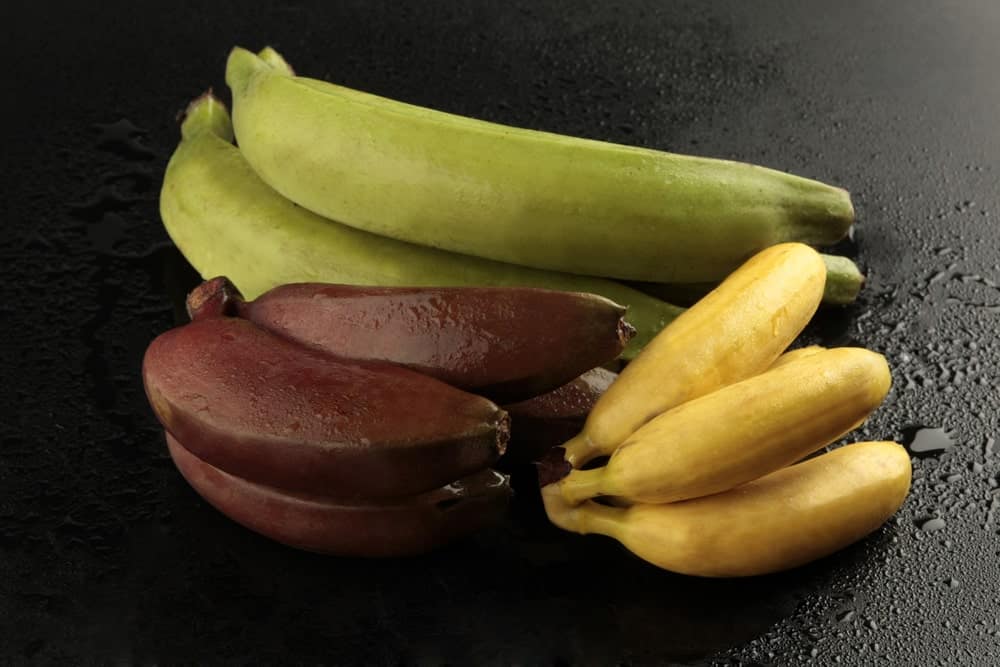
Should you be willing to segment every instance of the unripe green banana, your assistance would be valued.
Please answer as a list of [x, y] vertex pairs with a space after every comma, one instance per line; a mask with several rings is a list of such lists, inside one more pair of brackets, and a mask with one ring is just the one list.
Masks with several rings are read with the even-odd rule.
[[241, 150], [262, 179], [286, 197], [315, 212], [357, 228], [406, 241], [522, 265], [567, 272], [655, 282], [688, 282], [720, 280], [758, 250], [787, 240], [825, 246], [844, 237], [855, 217], [847, 191], [771, 169], [730, 161], [689, 156], [498, 125], [406, 104], [296, 75], [279, 54], [267, 47], [259, 56], [239, 47], [230, 53], [225, 77], [232, 91], [234, 128]]
[[206, 279], [225, 274], [249, 300], [278, 285], [301, 282], [321, 282], [363, 285], [400, 286], [525, 286], [598, 294], [628, 307], [626, 318], [637, 330], [622, 355], [628, 360], [683, 310], [613, 281], [533, 269], [451, 253], [381, 237], [324, 219], [284, 199], [259, 179], [231, 141], [232, 133], [228, 113], [219, 100], [207, 94], [191, 103], [182, 126], [182, 140], [167, 167], [160, 198], [161, 217], [172, 239], [191, 264]]
[[707, 577], [735, 577], [759, 575], [796, 567], [834, 552], [876, 530], [903, 504], [911, 483], [910, 457], [904, 448], [894, 442], [867, 442], [849, 445], [770, 474], [729, 491], [682, 502], [662, 504], [638, 504], [624, 509], [606, 506], [591, 500], [577, 506], [568, 505], [553, 485], [541, 489], [546, 511], [552, 523], [565, 530], [583, 534], [594, 533], [610, 536], [643, 559], [659, 567], [679, 573]]
[[882, 402], [891, 385], [891, 373], [883, 356], [861, 348], [837, 348], [801, 354], [773, 369], [682, 404], [648, 422], [629, 437], [602, 467], [586, 470], [573, 470], [555, 485], [568, 503], [577, 503], [596, 496], [616, 496], [632, 502], [662, 503], [674, 502], [725, 491], [786, 466], [827, 445], [859, 426]]
[[[836, 255], [820, 254], [826, 266], [826, 278], [823, 295], [823, 303], [829, 305], [846, 305], [855, 302], [866, 279], [855, 263], [849, 258]], [[643, 292], [664, 300], [681, 305], [692, 305], [719, 285], [715, 282], [679, 283], [648, 283], [634, 282], [629, 284]]]

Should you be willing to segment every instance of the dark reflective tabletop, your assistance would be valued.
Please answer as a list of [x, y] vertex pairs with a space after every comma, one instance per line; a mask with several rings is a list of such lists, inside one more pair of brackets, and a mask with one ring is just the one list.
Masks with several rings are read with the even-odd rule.
[[[665, 664], [997, 664], [1000, 645], [998, 538], [1000, 409], [997, 330], [1000, 319], [1000, 132], [997, 128], [1000, 3], [918, 0], [905, 3], [584, 2], [342, 3], [291, 2], [133, 5], [122, 1], [57, 9], [46, 3], [0, 8], [7, 52], [0, 271], [0, 408], [0, 664], [660, 665]], [[517, 498], [504, 524], [424, 557], [386, 561], [340, 559], [301, 553], [270, 542], [228, 521], [194, 494], [174, 469], [142, 391], [138, 365], [152, 337], [184, 320], [182, 297], [199, 279], [168, 240], [156, 204], [165, 164], [178, 139], [177, 113], [208, 86], [228, 98], [222, 75], [227, 51], [236, 45], [279, 47], [304, 74], [422, 105], [510, 124], [664, 149], [751, 161], [850, 188], [859, 214], [853, 236], [836, 250], [853, 257], [869, 277], [861, 299], [849, 308], [823, 310], [805, 334], [810, 342], [863, 345], [888, 356], [895, 384], [886, 403], [852, 439], [896, 438], [914, 450], [914, 487], [904, 509], [878, 533], [841, 553], [792, 572], [749, 580], [701, 580], [665, 573], [643, 563], [608, 539], [561, 534], [544, 520], [529, 468], [516, 475]]]

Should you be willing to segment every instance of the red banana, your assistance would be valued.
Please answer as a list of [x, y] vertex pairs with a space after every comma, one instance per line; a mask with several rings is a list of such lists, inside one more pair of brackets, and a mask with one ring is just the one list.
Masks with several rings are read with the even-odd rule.
[[598, 366], [561, 387], [531, 399], [502, 406], [511, 417], [511, 434], [506, 451], [501, 460], [501, 464], [539, 461], [549, 449], [562, 444], [580, 432], [590, 411], [598, 399], [616, 378], [617, 374]]
[[509, 425], [508, 415], [489, 400], [460, 391], [437, 380], [391, 364], [334, 359], [272, 334], [242, 318], [218, 317], [196, 321], [160, 335], [148, 346], [143, 363], [143, 378], [148, 399], [162, 425], [196, 455], [212, 465], [244, 479], [284, 489], [334, 495], [344, 500], [397, 497], [428, 491], [490, 466], [505, 449]]
[[519, 401], [557, 388], [589, 369], [617, 358], [635, 330], [623, 319], [626, 309], [603, 297], [590, 294], [528, 288], [382, 287], [303, 283], [279, 286], [246, 303], [230, 281], [221, 277], [204, 282], [188, 298], [188, 311], [194, 320], [221, 314], [239, 315], [275, 333], [337, 357], [395, 362], [462, 389], [500, 401]]
[[310, 551], [349, 556], [380, 557], [411, 555], [428, 551], [498, 521], [505, 513], [511, 492], [508, 477], [487, 468], [445, 486], [410, 497], [370, 504], [351, 504], [314, 494], [293, 493], [254, 483], [222, 471], [194, 455], [168, 433], [166, 437], [170, 454], [177, 468], [199, 495], [229, 518], [260, 534], [290, 546]]

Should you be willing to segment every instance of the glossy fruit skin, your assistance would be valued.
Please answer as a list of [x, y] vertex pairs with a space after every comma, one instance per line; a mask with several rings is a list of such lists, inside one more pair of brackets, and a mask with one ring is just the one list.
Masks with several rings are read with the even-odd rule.
[[306, 282], [390, 286], [471, 286], [530, 287], [597, 294], [628, 308], [627, 321], [637, 329], [622, 356], [631, 360], [654, 335], [684, 310], [611, 280], [534, 269], [462, 255], [394, 240], [352, 228], [316, 215], [282, 197], [260, 179], [233, 144], [230, 118], [222, 102], [209, 94], [192, 101], [182, 125], [182, 139], [167, 167], [160, 195], [160, 212], [165, 228], [180, 251], [204, 279], [226, 275], [249, 300], [281, 284]]
[[[836, 255], [820, 254], [826, 266], [827, 273], [822, 301], [825, 305], [839, 306], [851, 304], [856, 300], [865, 282], [865, 277], [855, 263], [849, 258]], [[717, 286], [718, 282], [676, 283], [642, 283], [632, 282], [631, 286], [653, 296], [678, 305], [691, 306]]]
[[689, 156], [498, 125], [410, 105], [296, 75], [278, 53], [268, 47], [259, 56], [239, 47], [230, 53], [225, 77], [233, 95], [233, 128], [244, 155], [265, 182], [286, 197], [312, 211], [360, 229], [414, 243], [515, 264], [571, 273], [658, 282], [718, 281], [760, 249], [789, 240], [825, 246], [845, 236], [855, 216], [847, 191], [771, 169], [729, 161]]
[[796, 567], [830, 554], [874, 532], [901, 507], [910, 489], [911, 469], [910, 457], [904, 448], [894, 442], [866, 442], [846, 446], [770, 474], [726, 492], [677, 503], [657, 504], [637, 504], [627, 508], [610, 507], [591, 501], [575, 506], [568, 505], [553, 486], [543, 487], [542, 494], [548, 516], [559, 528], [584, 534], [595, 533], [611, 536], [639, 557], [659, 567], [679, 573], [704, 577], [740, 577], [767, 574]]
[[188, 296], [189, 311], [196, 318], [227, 310], [274, 333], [315, 350], [341, 358], [389, 362], [402, 365], [456, 387], [498, 401], [518, 401], [537, 396], [561, 386], [591, 368], [618, 358], [634, 331], [624, 320], [625, 308], [597, 295], [526, 288], [373, 287], [316, 283], [300, 283], [278, 286], [247, 303], [228, 279], [217, 278], [201, 284]]
[[566, 442], [580, 431], [590, 411], [617, 376], [615, 372], [599, 367], [590, 370], [566, 384], [549, 392], [527, 400], [502, 406], [511, 417], [511, 435], [505, 452], [498, 463], [499, 466], [540, 461], [549, 450]]
[[818, 308], [824, 288], [826, 268], [818, 252], [803, 244], [787, 243], [767, 248], [754, 256], [728, 277], [714, 290], [661, 331], [623, 371], [594, 407], [582, 432], [565, 446], [566, 460], [577, 468], [596, 456], [609, 455], [642, 425], [665, 411], [724, 386], [753, 376], [767, 369], [800, 333]]
[[557, 484], [567, 502], [575, 503], [597, 496], [615, 496], [631, 502], [670, 503], [722, 492], [763, 476], [791, 464], [833, 442], [860, 425], [880, 405], [891, 387], [891, 373], [883, 356], [861, 348], [833, 348], [800, 355], [770, 370], [680, 405], [656, 417], [632, 434], [611, 456], [606, 465], [589, 470], [573, 470]]
[[143, 363], [143, 378], [148, 399], [163, 427], [200, 458], [232, 475], [278, 488], [332, 495], [345, 499], [399, 497], [427, 491], [491, 465], [503, 453], [509, 430], [509, 416], [493, 403], [407, 369], [386, 364], [336, 360], [280, 338], [241, 318], [217, 317], [193, 322], [160, 335], [148, 346]]
[[177, 468], [198, 494], [227, 517], [264, 536], [292, 547], [319, 553], [360, 557], [396, 557], [423, 553], [475, 532], [500, 520], [505, 514], [511, 493], [508, 477], [499, 473], [485, 469], [437, 489], [413, 496], [379, 503], [351, 504], [321, 495], [289, 492], [245, 480], [212, 466], [192, 453], [167, 432], [166, 437], [169, 452]]

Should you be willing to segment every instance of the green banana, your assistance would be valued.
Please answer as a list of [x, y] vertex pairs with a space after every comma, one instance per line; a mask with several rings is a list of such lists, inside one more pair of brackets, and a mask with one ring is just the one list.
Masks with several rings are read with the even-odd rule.
[[[855, 301], [866, 279], [855, 263], [847, 257], [825, 254], [820, 254], [826, 266], [826, 280], [822, 299], [824, 304], [833, 305], [847, 305]], [[679, 283], [648, 283], [634, 282], [631, 286], [650, 295], [676, 304], [692, 305], [719, 285], [715, 282]]]
[[849, 194], [843, 189], [766, 168], [730, 161], [681, 155], [499, 125], [427, 109], [295, 75], [279, 53], [267, 47], [258, 55], [236, 47], [228, 59], [226, 79], [232, 91], [234, 131], [245, 157], [262, 179], [287, 198], [324, 216], [364, 230], [410, 242], [531, 267], [649, 282], [718, 281], [764, 247], [788, 241], [824, 246], [844, 237], [855, 217]]
[[278, 285], [299, 282], [324, 282], [363, 285], [402, 286], [527, 286], [598, 294], [628, 307], [627, 320], [638, 330], [622, 355], [628, 360], [683, 310], [613, 281], [526, 268], [442, 251], [385, 238], [326, 220], [284, 199], [259, 179], [231, 141], [232, 131], [228, 113], [220, 101], [208, 94], [191, 103], [182, 126], [182, 140], [167, 167], [160, 198], [161, 216], [170, 237], [203, 278], [227, 275], [249, 300]]

